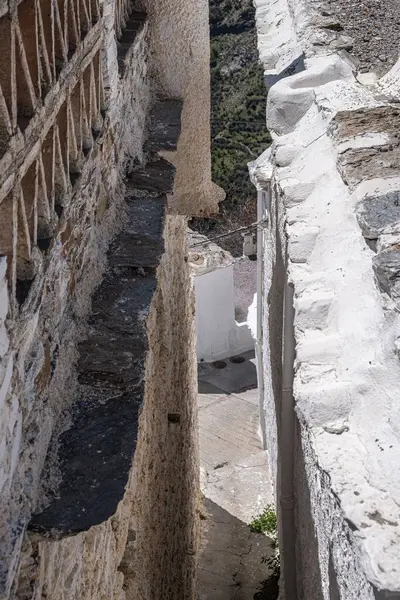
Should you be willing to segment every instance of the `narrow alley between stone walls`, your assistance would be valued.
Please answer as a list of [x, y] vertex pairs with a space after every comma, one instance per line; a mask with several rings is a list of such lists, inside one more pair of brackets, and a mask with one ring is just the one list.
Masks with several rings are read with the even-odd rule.
[[200, 363], [198, 370], [198, 397], [202, 501], [201, 524], [201, 545], [198, 575], [198, 600], [274, 600], [278, 596], [279, 557], [276, 545], [276, 519], [266, 453], [263, 449], [259, 431], [259, 398], [254, 353], [250, 351], [241, 355], [210, 363]]

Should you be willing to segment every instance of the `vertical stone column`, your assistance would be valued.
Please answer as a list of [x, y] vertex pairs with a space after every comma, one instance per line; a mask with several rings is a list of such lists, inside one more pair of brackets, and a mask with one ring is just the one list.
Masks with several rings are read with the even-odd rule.
[[173, 211], [179, 214], [206, 216], [218, 212], [218, 203], [224, 199], [224, 191], [211, 182], [210, 123], [210, 87], [208, 5], [207, 0], [144, 0], [144, 5], [149, 17], [151, 69], [155, 92], [167, 98], [182, 98], [184, 102], [182, 117], [182, 129], [176, 156], [173, 161], [177, 169], [174, 194], [169, 203]]

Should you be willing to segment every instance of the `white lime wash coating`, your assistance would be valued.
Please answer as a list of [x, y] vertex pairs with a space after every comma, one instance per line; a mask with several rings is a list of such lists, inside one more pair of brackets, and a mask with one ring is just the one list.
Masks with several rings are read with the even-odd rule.
[[234, 259], [231, 254], [213, 242], [201, 243], [208, 239], [191, 231], [190, 235], [192, 247], [190, 248], [189, 259], [194, 279], [194, 284], [196, 303], [197, 359], [201, 361], [211, 362], [233, 356], [253, 349], [254, 343], [250, 330], [246, 322], [240, 323], [235, 318]]
[[[297, 461], [304, 462], [310, 503], [309, 514], [315, 530], [321, 592], [313, 597], [347, 599], [400, 598], [400, 364], [399, 360], [400, 316], [394, 301], [377, 287], [372, 266], [376, 251], [366, 241], [356, 217], [356, 205], [362, 198], [389, 190], [400, 191], [400, 181], [397, 177], [383, 178], [373, 172], [352, 188], [345, 184], [338, 168], [338, 158], [349, 149], [378, 149], [390, 141], [389, 136], [367, 122], [367, 133], [338, 139], [332, 133], [338, 113], [388, 106], [388, 97], [399, 98], [400, 62], [373, 86], [358, 83], [356, 66], [347, 53], [324, 43], [310, 51], [310, 40], [319, 34], [311, 10], [306, 1], [291, 1], [292, 19], [286, 4], [267, 0], [257, 0], [256, 4], [259, 47], [267, 78], [275, 63], [278, 72], [287, 52], [285, 45], [273, 46], [273, 41], [290, 39], [293, 47], [292, 30], [296, 30], [298, 43], [305, 53], [304, 71], [280, 80], [268, 91], [267, 124], [273, 138], [272, 148], [250, 166], [250, 173], [259, 190], [267, 189], [266, 179], [271, 177], [272, 201], [285, 217], [278, 237], [283, 246], [287, 235], [288, 267], [289, 280], [294, 284], [295, 330], [296, 350], [294, 394], [301, 444]], [[259, 290], [265, 308], [268, 289], [274, 291], [273, 275], [277, 256], [275, 233], [272, 227], [264, 237], [265, 287]], [[270, 378], [270, 347], [264, 330], [263, 374], [266, 381], [263, 402], [268, 432], [275, 417], [272, 410]], [[378, 251], [400, 242], [400, 219], [378, 238]], [[298, 558], [301, 577], [305, 578], [298, 597], [312, 599], [306, 592], [315, 584], [307, 581], [307, 558]], [[272, 434], [269, 452], [273, 473], [277, 471], [277, 443]], [[302, 552], [309, 542], [300, 527], [298, 547]], [[253, 335], [256, 299], [249, 316]], [[295, 488], [296, 501], [302, 502], [303, 490]], [[276, 33], [275, 23], [281, 22], [280, 38]], [[307, 508], [296, 507], [300, 517]], [[366, 82], [373, 82], [375, 77], [363, 77]], [[272, 10], [274, 19], [264, 19]]]

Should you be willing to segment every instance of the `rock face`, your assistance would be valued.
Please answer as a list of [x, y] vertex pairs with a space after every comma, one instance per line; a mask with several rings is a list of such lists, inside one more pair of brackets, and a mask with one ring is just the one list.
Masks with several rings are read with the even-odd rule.
[[386, 233], [393, 233], [400, 229], [400, 198], [398, 190], [380, 196], [372, 197], [368, 197], [359, 203], [357, 207], [357, 218], [363, 234], [367, 238], [373, 240], [377, 240], [380, 235]]
[[[268, 95], [267, 123], [275, 138], [272, 148], [251, 165], [252, 177], [259, 190], [260, 210], [268, 211], [268, 225], [262, 232], [263, 287], [258, 290], [258, 302], [269, 309], [263, 310], [261, 354], [264, 395], [265, 433], [277, 495], [285, 524], [293, 505], [295, 557], [286, 544], [282, 528], [281, 539], [285, 585], [297, 588], [297, 598], [324, 600], [400, 598], [400, 574], [397, 555], [400, 536], [398, 500], [400, 481], [395, 467], [400, 457], [398, 394], [400, 371], [398, 356], [399, 308], [398, 113], [396, 102], [399, 96], [399, 64], [373, 87], [359, 84], [355, 60], [343, 50], [348, 22], [339, 20], [343, 3], [335, 2], [336, 18], [323, 3], [295, 0], [282, 5], [262, 0], [257, 5], [260, 53], [268, 74], [284, 62], [287, 48], [281, 47], [274, 23], [280, 22], [282, 39], [290, 39], [294, 49], [293, 33], [304, 58], [304, 71], [288, 77], [283, 67]], [[292, 448], [288, 449], [286, 412], [288, 393], [282, 394], [283, 305], [291, 286], [285, 286], [285, 274], [294, 290], [294, 328], [285, 323], [286, 341], [294, 336], [296, 349], [293, 390], [295, 430]], [[294, 465], [294, 476], [286, 480], [288, 454]], [[345, 12], [358, 19], [355, 8], [348, 3]], [[274, 13], [274, 22], [268, 22], [269, 9]], [[352, 53], [359, 42], [356, 37], [352, 46]]]
[[193, 302], [186, 243], [186, 214], [215, 211], [220, 193], [210, 181], [209, 103], [207, 3], [192, 3], [173, 0], [166, 9], [156, 0], [150, 0], [137, 12], [125, 0], [71, 3], [66, 10], [58, 3], [22, 1], [17, 6], [0, 3], [0, 219], [3, 225], [0, 246], [0, 598], [108, 599], [193, 597], [197, 520], [197, 467], [195, 397], [196, 386]]

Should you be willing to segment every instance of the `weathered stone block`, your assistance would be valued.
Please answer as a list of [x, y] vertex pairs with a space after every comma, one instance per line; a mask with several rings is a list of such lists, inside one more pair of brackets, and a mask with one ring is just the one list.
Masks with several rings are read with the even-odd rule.
[[145, 150], [153, 151], [156, 150], [176, 150], [181, 130], [181, 116], [183, 105], [182, 100], [175, 99], [159, 102], [154, 106], [150, 114], [149, 121], [149, 133], [148, 138], [145, 144]]
[[153, 195], [168, 194], [172, 193], [175, 173], [175, 169], [171, 163], [162, 158], [158, 158], [152, 162], [147, 163], [145, 168], [134, 169], [129, 175], [128, 185], [136, 190], [146, 192], [148, 195], [153, 194]]
[[374, 197], [369, 197], [361, 201], [357, 206], [357, 216], [358, 222], [362, 230], [364, 237], [371, 239], [377, 239], [381, 233], [393, 233], [400, 230], [400, 191], [390, 191], [385, 194]]
[[393, 300], [400, 300], [400, 248], [396, 246], [393, 249], [382, 252], [373, 257], [373, 266], [377, 282], [381, 290], [389, 295]]

